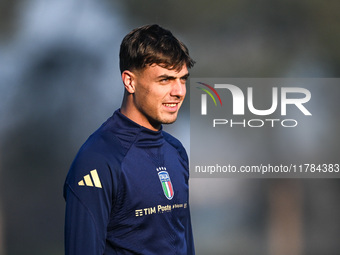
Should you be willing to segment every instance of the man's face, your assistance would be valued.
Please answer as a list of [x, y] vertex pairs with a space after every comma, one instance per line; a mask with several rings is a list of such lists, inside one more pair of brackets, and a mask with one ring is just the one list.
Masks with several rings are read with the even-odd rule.
[[186, 94], [186, 81], [189, 75], [186, 65], [183, 65], [180, 71], [172, 70], [167, 69], [155, 64], [147, 67], [140, 71], [134, 72], [134, 77], [135, 91], [133, 95], [133, 104], [135, 108], [133, 119], [141, 125], [150, 129], [157, 130], [160, 128], [161, 124], [168, 124], [172, 123], [176, 120], [179, 109], [181, 106]]

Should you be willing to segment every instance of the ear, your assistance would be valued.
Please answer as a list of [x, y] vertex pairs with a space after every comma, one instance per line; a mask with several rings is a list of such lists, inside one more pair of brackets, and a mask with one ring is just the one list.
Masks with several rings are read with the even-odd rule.
[[133, 94], [135, 91], [135, 74], [128, 70], [124, 70], [122, 74], [122, 80], [124, 84], [125, 89], [130, 93]]

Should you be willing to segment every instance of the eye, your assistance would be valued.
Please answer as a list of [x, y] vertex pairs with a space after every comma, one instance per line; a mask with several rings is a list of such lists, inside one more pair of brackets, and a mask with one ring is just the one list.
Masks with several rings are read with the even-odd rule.
[[167, 77], [163, 77], [159, 80], [160, 84], [168, 84], [170, 82], [171, 78]]
[[182, 77], [181, 78], [182, 81], [185, 82], [188, 80], [189, 76], [189, 74], [186, 75]]
[[183, 84], [185, 84], [187, 82], [188, 78], [189, 77], [183, 77], [180, 79]]

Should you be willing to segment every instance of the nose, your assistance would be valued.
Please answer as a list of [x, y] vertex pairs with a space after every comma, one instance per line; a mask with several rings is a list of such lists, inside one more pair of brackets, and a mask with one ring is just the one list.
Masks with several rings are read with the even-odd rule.
[[185, 96], [186, 94], [186, 83], [180, 79], [175, 79], [172, 85], [171, 94], [171, 96], [174, 96], [180, 98]]

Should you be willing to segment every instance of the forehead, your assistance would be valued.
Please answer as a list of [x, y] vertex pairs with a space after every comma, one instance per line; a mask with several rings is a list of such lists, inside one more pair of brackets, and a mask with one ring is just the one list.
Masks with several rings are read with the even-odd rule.
[[188, 70], [186, 65], [184, 64], [179, 70], [173, 69], [168, 69], [156, 64], [152, 64], [145, 67], [141, 72], [142, 75], [152, 76], [156, 76], [156, 77], [160, 76], [164, 76], [181, 77], [188, 74]]

